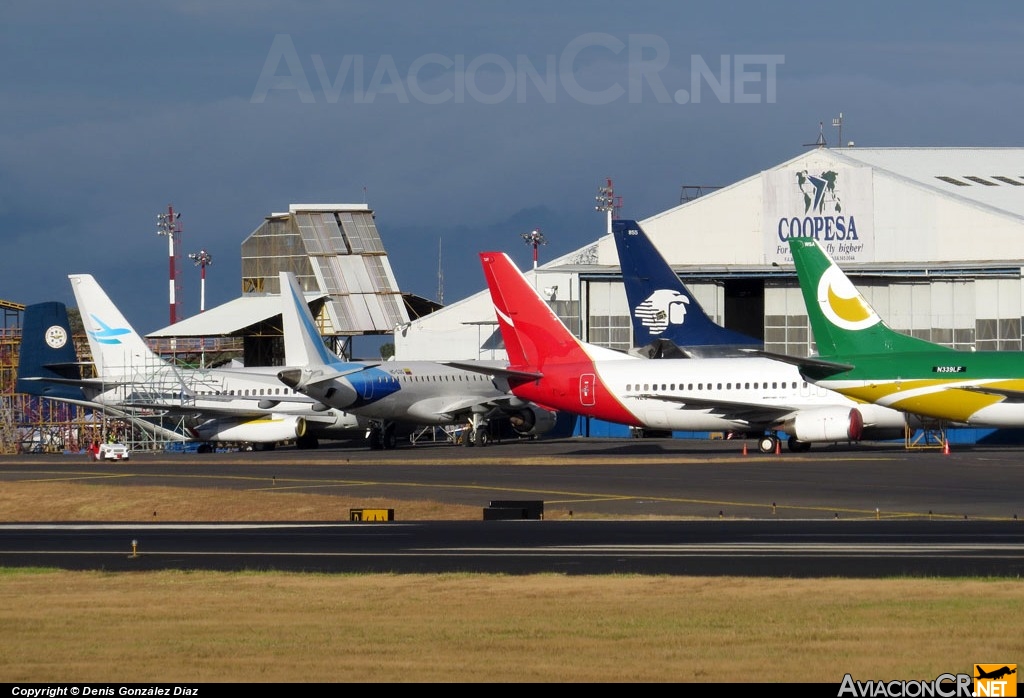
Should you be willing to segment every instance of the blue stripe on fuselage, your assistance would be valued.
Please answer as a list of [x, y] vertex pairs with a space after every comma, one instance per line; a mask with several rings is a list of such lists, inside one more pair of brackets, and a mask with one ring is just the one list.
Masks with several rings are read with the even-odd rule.
[[363, 371], [345, 376], [344, 380], [348, 381], [358, 396], [351, 407], [358, 407], [371, 404], [401, 390], [399, 380], [389, 373], [378, 368], [369, 368]]

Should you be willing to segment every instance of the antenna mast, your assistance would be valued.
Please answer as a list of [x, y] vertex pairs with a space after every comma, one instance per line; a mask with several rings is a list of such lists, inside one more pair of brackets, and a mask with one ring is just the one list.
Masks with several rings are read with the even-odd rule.
[[438, 254], [438, 288], [437, 295], [439, 304], [443, 305], [443, 277], [442, 260], [441, 249], [442, 237], [439, 235]]
[[177, 317], [176, 278], [176, 250], [175, 243], [176, 237], [183, 231], [179, 222], [181, 216], [181, 212], [175, 212], [172, 205], [168, 205], [167, 213], [157, 214], [158, 227], [157, 234], [166, 236], [168, 240], [169, 252], [169, 291], [170, 313], [170, 324], [175, 324]]

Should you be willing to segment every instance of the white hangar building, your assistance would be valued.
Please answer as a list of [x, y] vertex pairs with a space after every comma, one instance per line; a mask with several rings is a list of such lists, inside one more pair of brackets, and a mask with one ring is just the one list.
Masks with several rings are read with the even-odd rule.
[[[766, 350], [800, 356], [814, 353], [806, 313], [785, 240], [795, 234], [819, 238], [892, 328], [959, 349], [1021, 350], [1024, 297], [1024, 148], [820, 148], [638, 222], [706, 309], [720, 324], [764, 339]], [[608, 233], [587, 246], [527, 272], [570, 328], [589, 342], [625, 350], [631, 346], [631, 330], [614, 241]], [[504, 358], [487, 289], [401, 327], [394, 335], [397, 359], [447, 359]], [[828, 183], [816, 191], [808, 177]]]

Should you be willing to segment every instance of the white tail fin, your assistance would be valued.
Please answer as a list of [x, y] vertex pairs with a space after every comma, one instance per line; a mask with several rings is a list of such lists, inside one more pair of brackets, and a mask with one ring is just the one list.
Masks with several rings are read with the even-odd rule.
[[283, 331], [285, 347], [285, 365], [296, 367], [310, 367], [321, 366], [339, 361], [326, 347], [316, 327], [314, 319], [305, 299], [304, 293], [294, 273], [290, 272], [280, 272]]
[[127, 321], [93, 277], [88, 274], [70, 274], [69, 278], [87, 335], [98, 378], [116, 381], [126, 379], [138, 372], [166, 366], [169, 364], [159, 357]]

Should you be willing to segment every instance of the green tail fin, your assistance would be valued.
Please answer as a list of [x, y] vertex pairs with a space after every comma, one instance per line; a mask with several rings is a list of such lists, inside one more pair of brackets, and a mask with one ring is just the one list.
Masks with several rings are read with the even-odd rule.
[[876, 354], [894, 352], [912, 352], [942, 350], [946, 347], [894, 331], [886, 325], [818, 242], [810, 238], [790, 238], [789, 244], [819, 355], [823, 357], [847, 356], [859, 354]]

